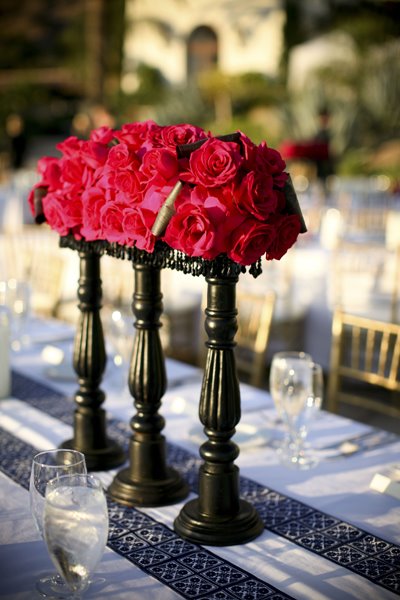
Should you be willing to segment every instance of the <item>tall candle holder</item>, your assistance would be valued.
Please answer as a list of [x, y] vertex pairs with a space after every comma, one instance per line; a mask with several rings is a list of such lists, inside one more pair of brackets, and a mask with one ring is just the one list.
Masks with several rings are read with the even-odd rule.
[[160, 269], [150, 265], [134, 264], [135, 284], [132, 307], [136, 319], [135, 324], [136, 331], [129, 375], [129, 388], [134, 400], [134, 404], [137, 411], [130, 424], [133, 433], [130, 440], [129, 449], [130, 465], [116, 475], [109, 489], [110, 496], [121, 503], [129, 505], [158, 506], [174, 503], [186, 497], [189, 490], [188, 486], [178, 473], [166, 464], [166, 441], [161, 432], [165, 424], [165, 419], [157, 412], [161, 405], [161, 399], [166, 390], [166, 375], [165, 362], [159, 335], [160, 317], [162, 310], [162, 295], [160, 289]]
[[74, 426], [72, 439], [62, 442], [61, 446], [75, 449], [84, 453], [88, 470], [107, 470], [121, 465], [126, 459], [124, 452], [117, 443], [107, 437], [106, 432], [106, 413], [101, 406], [105, 399], [105, 393], [99, 388], [106, 365], [106, 355], [103, 331], [100, 315], [102, 292], [100, 273], [100, 254], [90, 251], [90, 247], [79, 252], [80, 262], [80, 274], [78, 292], [80, 315], [77, 333], [75, 337], [73, 356], [73, 365], [79, 381], [79, 389], [74, 396], [77, 407], [74, 413]]
[[226, 545], [243, 543], [255, 538], [263, 531], [264, 526], [257, 512], [252, 505], [240, 498], [239, 481], [239, 468], [233, 463], [239, 453], [239, 447], [231, 440], [241, 415], [239, 382], [236, 371], [234, 352], [234, 338], [237, 328], [236, 294], [235, 290], [238, 277], [234, 275], [222, 277], [210, 277], [206, 279], [208, 287], [205, 326], [208, 337], [206, 344], [208, 349], [201, 393], [199, 415], [208, 439], [200, 448], [200, 454], [204, 461], [199, 472], [199, 497], [190, 501], [183, 507], [174, 523], [175, 530], [183, 537], [193, 542], [210, 545]]

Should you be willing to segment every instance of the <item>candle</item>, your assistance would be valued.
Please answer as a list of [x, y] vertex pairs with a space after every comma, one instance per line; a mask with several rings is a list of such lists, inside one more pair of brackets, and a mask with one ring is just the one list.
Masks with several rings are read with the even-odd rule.
[[10, 353], [10, 329], [8, 311], [4, 308], [0, 308], [0, 399], [8, 397], [11, 391]]

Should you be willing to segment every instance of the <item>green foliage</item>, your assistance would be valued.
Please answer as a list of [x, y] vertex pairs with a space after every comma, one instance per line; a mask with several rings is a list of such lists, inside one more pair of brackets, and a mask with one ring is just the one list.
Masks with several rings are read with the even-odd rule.
[[136, 74], [139, 83], [137, 91], [132, 96], [133, 101], [139, 104], [152, 105], [158, 104], [164, 98], [166, 87], [166, 83], [161, 73], [158, 69], [142, 63], [136, 68]]
[[184, 86], [169, 89], [166, 91], [163, 102], [158, 104], [155, 112], [156, 120], [160, 125], [175, 124], [186, 122], [202, 126], [211, 121], [213, 114], [212, 106], [202, 96], [196, 86]]

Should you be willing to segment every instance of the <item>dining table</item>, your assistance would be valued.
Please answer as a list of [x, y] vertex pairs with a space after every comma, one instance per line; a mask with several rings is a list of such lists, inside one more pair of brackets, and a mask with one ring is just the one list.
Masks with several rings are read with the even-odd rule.
[[[203, 546], [181, 537], [174, 529], [174, 520], [188, 499], [196, 497], [201, 444], [207, 440], [197, 414], [202, 382], [202, 369], [166, 358], [167, 386], [159, 412], [166, 420], [162, 433], [166, 438], [168, 463], [186, 479], [190, 490], [188, 498], [171, 505], [159, 507], [125, 506], [108, 497], [109, 533], [106, 549], [84, 598], [121, 600], [128, 599], [253, 600], [316, 599], [365, 600], [390, 599], [400, 595], [400, 499], [396, 486], [376, 485], [393, 477], [400, 467], [400, 436], [325, 411], [322, 406], [310, 426], [308, 443], [319, 460], [315, 467], [306, 470], [283, 466], [276, 450], [284, 435], [284, 427], [267, 389], [255, 388], [240, 382], [241, 418], [232, 439], [241, 450], [235, 463], [240, 470], [240, 496], [253, 504], [265, 525], [262, 533], [250, 542], [227, 546]], [[77, 377], [72, 367], [74, 327], [52, 320], [33, 319], [21, 349], [11, 353], [12, 384], [9, 396], [0, 400], [0, 599], [21, 600], [36, 598], [35, 582], [44, 574], [55, 570], [30, 513], [29, 483], [32, 458], [38, 451], [58, 447], [63, 440], [71, 437]], [[134, 400], [128, 390], [126, 365], [116, 364], [112, 359], [112, 348], [107, 347], [108, 361], [101, 386], [106, 398], [103, 405], [107, 415], [107, 433], [126, 449], [132, 434], [129, 422], [135, 413]], [[119, 468], [96, 472], [106, 491]]]

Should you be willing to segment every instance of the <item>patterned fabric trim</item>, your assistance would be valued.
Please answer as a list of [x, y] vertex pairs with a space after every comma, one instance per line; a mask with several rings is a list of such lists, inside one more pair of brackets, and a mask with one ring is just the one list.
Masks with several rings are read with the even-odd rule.
[[[255, 506], [267, 529], [282, 537], [359, 575], [382, 587], [400, 595], [400, 547], [348, 523], [287, 496], [245, 477], [241, 476], [241, 496]], [[26, 401], [33, 406], [68, 424], [72, 425], [73, 414], [71, 408], [72, 399], [68, 400], [61, 394], [20, 374], [13, 373], [13, 396]], [[168, 461], [187, 481], [192, 491], [197, 492], [198, 470], [202, 461], [192, 453], [174, 444], [168, 443]], [[109, 435], [126, 448], [131, 434], [129, 424], [113, 418], [109, 418], [107, 431]], [[113, 505], [118, 514], [119, 526], [125, 510]], [[271, 597], [260, 595], [255, 598]], [[254, 596], [242, 596], [250, 599]], [[222, 599], [226, 596], [215, 596]], [[190, 591], [189, 596], [194, 597]]]
[[[184, 598], [195, 600], [256, 600], [260, 599], [277, 600], [293, 600], [293, 598], [241, 568], [223, 559], [201, 546], [183, 540], [170, 528], [132, 507], [124, 507], [108, 498], [109, 526], [108, 546], [149, 575], [155, 578]], [[14, 373], [13, 378], [13, 396], [26, 401], [32, 406], [59, 418], [66, 423], [71, 422], [72, 413], [71, 408], [72, 402], [48, 387]], [[0, 470], [13, 480], [29, 490], [30, 473], [32, 458], [37, 451], [34, 447], [0, 428]], [[124, 439], [126, 445], [127, 436], [115, 422], [114, 432]]]

